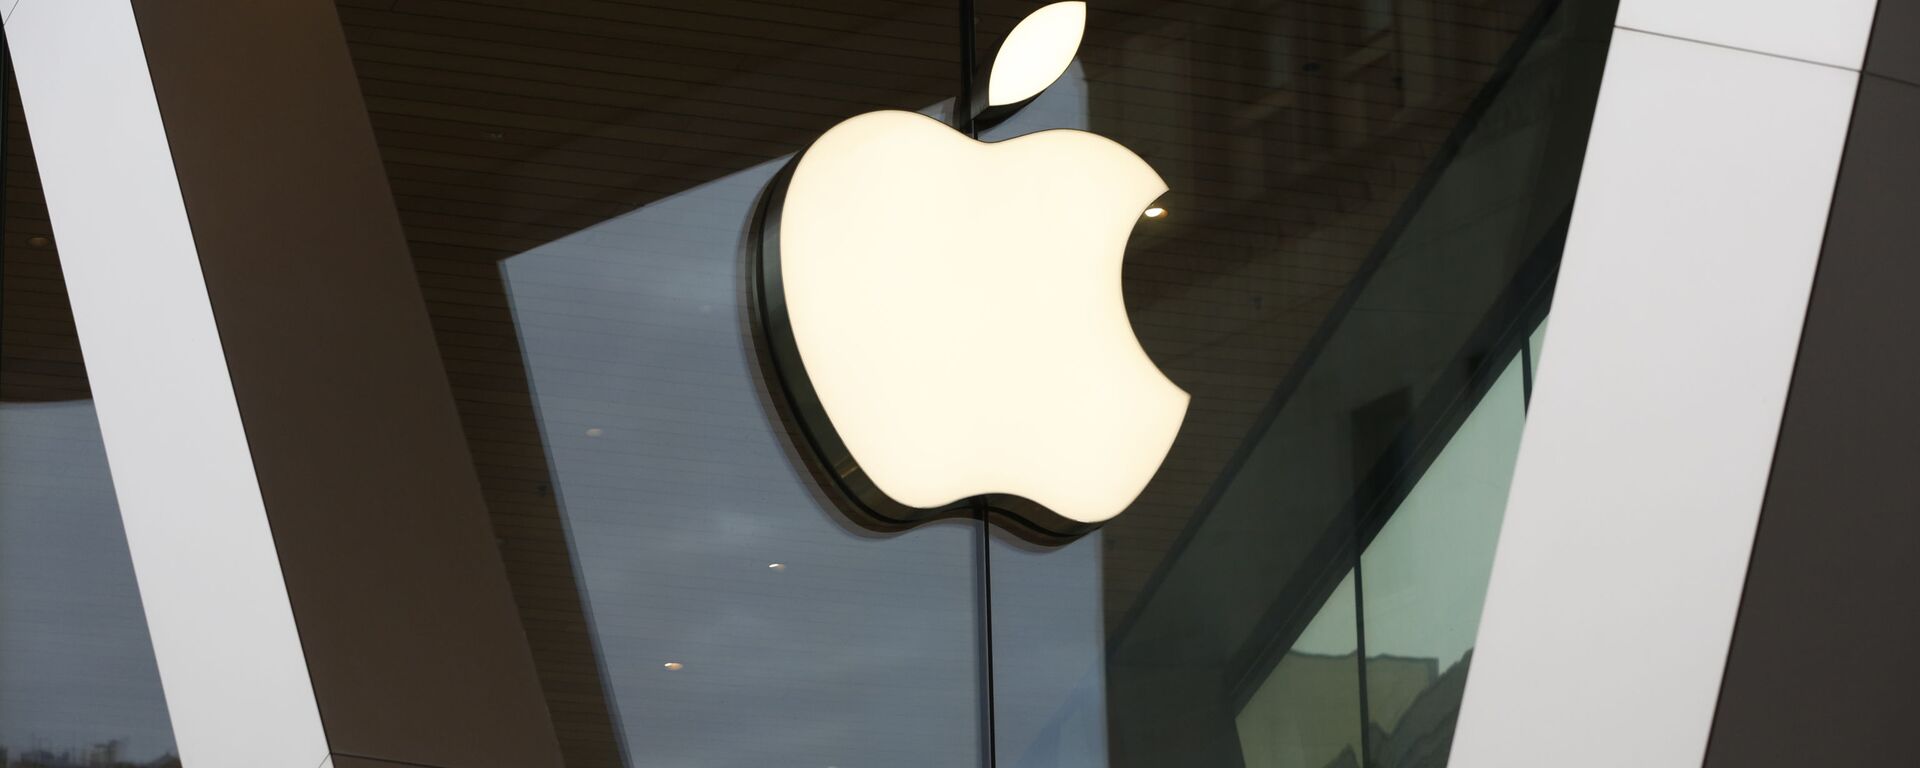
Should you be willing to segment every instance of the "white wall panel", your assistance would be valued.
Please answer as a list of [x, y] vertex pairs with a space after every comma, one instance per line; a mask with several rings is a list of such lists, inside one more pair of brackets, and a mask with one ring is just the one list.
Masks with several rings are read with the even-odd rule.
[[1877, 0], [1621, 0], [1616, 23], [1622, 27], [1812, 61], [1852, 69], [1861, 68]]
[[1852, 71], [1623, 30], [1614, 37], [1557, 290], [1550, 329], [1521, 449], [1451, 763], [1467, 768], [1554, 765], [1562, 768], [1701, 765], [1857, 82]]
[[183, 763], [198, 768], [318, 765], [327, 747], [271, 535], [134, 17], [128, 0], [24, 0], [5, 25], [98, 410], [114, 483]]

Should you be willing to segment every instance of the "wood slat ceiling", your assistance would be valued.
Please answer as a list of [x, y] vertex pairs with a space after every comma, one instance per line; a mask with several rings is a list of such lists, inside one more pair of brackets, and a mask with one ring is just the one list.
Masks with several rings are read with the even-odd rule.
[[[339, 0], [339, 9], [523, 616], [571, 766], [618, 766], [617, 740], [593, 652], [498, 262], [678, 192], [801, 149], [818, 134], [847, 116], [879, 108], [920, 109], [954, 95], [957, 65], [951, 3], [915, 0]], [[1107, 527], [1104, 598], [1110, 627], [1132, 606], [1359, 268], [1535, 4], [1521, 0], [1279, 1], [1095, 2], [1081, 59], [1088, 75], [1092, 126], [1147, 157], [1169, 182], [1171, 216], [1136, 232], [1124, 275], [1127, 304], [1144, 347], [1194, 399], [1189, 419], [1164, 468], [1134, 507]], [[17, 101], [9, 131], [0, 399], [23, 401], [86, 398], [85, 378]], [[983, 53], [1039, 2], [982, 0], [979, 28]]]
[[87, 379], [30, 142], [17, 93], [9, 81], [7, 91], [5, 202], [0, 264], [0, 402], [36, 402], [87, 399], [90, 395]]

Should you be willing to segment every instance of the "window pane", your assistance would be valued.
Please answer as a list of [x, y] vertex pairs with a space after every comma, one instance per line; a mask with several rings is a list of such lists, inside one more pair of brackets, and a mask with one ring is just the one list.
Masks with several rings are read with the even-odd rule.
[[[1076, 64], [1024, 111], [982, 135], [992, 141], [1056, 127], [1088, 130], [1119, 141], [1167, 180], [1166, 215], [1135, 224], [1122, 279], [1132, 326], [1148, 355], [1194, 399], [1167, 462], [1134, 505], [1102, 528], [1097, 557], [1083, 541], [1054, 553], [1078, 564], [1071, 578], [1010, 556], [993, 559], [994, 708], [998, 758], [1007, 764], [1047, 764], [1041, 734], [1087, 710], [1084, 690], [1060, 680], [1037, 686], [1038, 660], [1068, 645], [1104, 657], [1106, 762], [1116, 766], [1236, 766], [1275, 761], [1381, 761], [1360, 738], [1371, 708], [1396, 715], [1440, 672], [1431, 660], [1377, 659], [1360, 669], [1357, 642], [1336, 653], [1296, 648], [1308, 626], [1324, 628], [1339, 609], [1356, 625], [1362, 617], [1329, 595], [1396, 506], [1384, 500], [1419, 479], [1423, 446], [1443, 445], [1459, 424], [1432, 416], [1455, 398], [1475, 398], [1483, 361], [1516, 356], [1520, 343], [1501, 332], [1549, 290], [1568, 219], [1613, 18], [1612, 2], [1516, 0], [1468, 4], [1354, 1], [1308, 3], [1093, 2]], [[978, 29], [982, 61], [1038, 0], [981, 0]], [[1408, 607], [1408, 626], [1440, 616], [1471, 631], [1478, 611], [1450, 594]], [[1031, 607], [1016, 613], [1003, 605], [1078, 605], [1101, 601], [1101, 638]], [[1505, 474], [1483, 467], [1477, 480], [1504, 488]], [[1356, 596], [1364, 604], [1372, 585], [1362, 568]]]
[[88, 400], [46, 402], [0, 402], [0, 765], [176, 765], [172, 732], [93, 409]]
[[1517, 354], [1467, 417], [1362, 554], [1370, 750], [1374, 766], [1436, 766], [1445, 764], [1467, 674], [1524, 422], [1522, 363]]
[[[568, 764], [978, 764], [988, 742], [1006, 765], [1230, 766], [1367, 760], [1368, 683], [1422, 679], [1430, 663], [1362, 665], [1360, 548], [1392, 514], [1377, 508], [1389, 487], [1417, 480], [1413, 447], [1453, 433], [1421, 415], [1467, 390], [1481, 361], [1515, 353], [1484, 334], [1494, 314], [1549, 283], [1571, 202], [1613, 11], [1607, 0], [1247, 2], [1094, 1], [1079, 56], [1060, 80], [983, 140], [1067, 127], [1106, 135], [1142, 157], [1169, 183], [1165, 215], [1135, 225], [1121, 282], [1133, 328], [1149, 356], [1195, 399], [1171, 455], [1144, 495], [1100, 532], [1063, 547], [1040, 548], [964, 521], [878, 534], [852, 523], [768, 380], [749, 298], [753, 211], [777, 169], [836, 122], [876, 109], [948, 113], [959, 90], [960, 29], [953, 4], [898, 0], [772, 4], [752, 2], [340, 3], [343, 20]], [[1002, 36], [1040, 0], [980, 0], [977, 29], [983, 65]]]
[[761, 765], [767, 764], [972, 766], [978, 749], [975, 587], [976, 522], [955, 521], [881, 538], [851, 530], [815, 497], [809, 476], [795, 464], [751, 363], [753, 352], [743, 328], [742, 226], [778, 161], [721, 178], [510, 257], [502, 264], [559, 507], [563, 513], [613, 707], [636, 764]]
[[568, 765], [977, 766], [981, 755], [977, 523], [947, 522], [900, 534], [871, 534], [842, 518], [800, 453], [761, 374], [749, 309], [749, 222], [772, 173], [836, 122], [873, 109], [933, 109], [958, 95], [958, 18], [949, 4], [883, 0], [770, 3], [699, 0], [521, 3], [339, 3], [341, 16]]
[[1235, 716], [1235, 723], [1246, 768], [1323, 768], [1361, 765], [1361, 714], [1354, 580], [1350, 571]]

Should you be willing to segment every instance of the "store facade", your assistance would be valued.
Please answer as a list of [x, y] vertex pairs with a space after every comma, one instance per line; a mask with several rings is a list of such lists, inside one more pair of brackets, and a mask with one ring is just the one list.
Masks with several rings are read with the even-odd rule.
[[[1883, 750], [1885, 741], [1784, 715], [1814, 691], [1849, 691], [1831, 717], [1889, 709], [1899, 671], [1847, 667], [1777, 677], [1806, 665], [1809, 562], [1834, 594], [1873, 593], [1891, 624], [1832, 609], [1858, 648], [1900, 648], [1915, 590], [1875, 591], [1893, 543], [1822, 556], [1913, 497], [1880, 478], [1910, 450], [1912, 406], [1862, 403], [1914, 380], [1913, 319], [1891, 286], [1913, 271], [1892, 228], [1920, 197], [1897, 138], [1914, 122], [1908, 12], [1860, 0], [1735, 12], [1729, 3], [1568, 0], [1087, 3], [1069, 63], [1003, 103], [986, 96], [1035, 2], [565, 2], [353, 0], [251, 4], [20, 0], [11, 8], [0, 419], [0, 768], [19, 766], [1338, 766], [1699, 764]], [[1116, 143], [1165, 184], [1130, 212], [1120, 279], [1082, 305], [1021, 263], [1102, 235], [1075, 212], [1033, 216], [1029, 207], [1100, 196], [1097, 171], [970, 159], [873, 165], [886, 176], [800, 176], [845, 121], [886, 109], [971, 151], [1062, 129]], [[1143, 472], [1125, 438], [1045, 449], [1148, 421], [1153, 403], [1112, 376], [1059, 385], [1095, 364], [1035, 322], [965, 358], [947, 338], [1007, 316], [1087, 315], [1116, 291], [1143, 359], [1188, 399]], [[840, 273], [827, 308], [887, 306], [821, 333], [800, 316], [798, 225], [832, 215], [810, 242], [904, 260], [954, 254], [952, 271], [906, 283]], [[991, 478], [945, 505], [902, 503], [910, 475]], [[976, 263], [998, 265], [984, 288], [941, 292]], [[1090, 517], [1062, 498], [1099, 491], [1124, 501]], [[1889, 328], [1886, 345], [1845, 353], [1864, 328]], [[1864, 491], [1837, 514], [1828, 482]], [[1830, 466], [1841, 443], [1880, 458]], [[823, 350], [849, 356], [834, 383]]]

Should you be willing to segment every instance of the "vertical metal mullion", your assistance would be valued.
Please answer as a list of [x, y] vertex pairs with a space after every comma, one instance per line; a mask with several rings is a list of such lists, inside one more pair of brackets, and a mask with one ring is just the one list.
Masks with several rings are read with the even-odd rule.
[[[988, 507], [982, 499], [976, 501], [974, 518], [978, 524], [976, 601], [980, 671], [981, 722], [980, 729], [983, 763], [988, 768], [997, 767], [995, 687], [990, 525]], [[960, 76], [958, 93], [953, 105], [952, 121], [955, 128], [970, 138], [977, 138], [972, 106], [976, 71], [975, 0], [960, 0], [957, 4]]]

